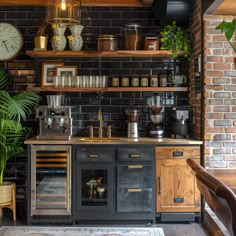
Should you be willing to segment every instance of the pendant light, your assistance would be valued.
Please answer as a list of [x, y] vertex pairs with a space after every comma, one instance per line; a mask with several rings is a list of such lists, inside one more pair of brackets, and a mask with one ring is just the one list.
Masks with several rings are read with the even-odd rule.
[[66, 24], [67, 26], [80, 23], [81, 15], [81, 1], [79, 0], [48, 0], [47, 3], [47, 22], [51, 24]]

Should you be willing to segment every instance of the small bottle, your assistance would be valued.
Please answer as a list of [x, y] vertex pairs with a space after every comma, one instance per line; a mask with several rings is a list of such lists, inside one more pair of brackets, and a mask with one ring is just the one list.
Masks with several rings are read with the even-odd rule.
[[147, 75], [143, 75], [141, 76], [140, 85], [142, 87], [148, 87], [149, 83], [148, 85], [148, 76]]
[[151, 75], [150, 80], [150, 86], [153, 87], [158, 87], [158, 76], [156, 75]]
[[119, 87], [120, 83], [119, 75], [114, 75], [112, 76], [111, 85], [113, 87]]
[[131, 86], [134, 87], [139, 87], [139, 76], [137, 75], [133, 75], [131, 81]]
[[127, 75], [123, 75], [121, 79], [121, 86], [124, 87], [129, 87], [129, 76]]

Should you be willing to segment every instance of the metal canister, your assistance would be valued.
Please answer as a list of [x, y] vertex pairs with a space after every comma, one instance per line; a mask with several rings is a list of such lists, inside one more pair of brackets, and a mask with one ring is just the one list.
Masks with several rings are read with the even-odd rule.
[[113, 35], [99, 35], [98, 40], [98, 50], [105, 50], [110, 51], [117, 50], [118, 48], [118, 43], [117, 38]]
[[144, 49], [147, 50], [159, 50], [159, 42], [158, 37], [152, 37], [148, 36], [145, 38], [145, 42]]

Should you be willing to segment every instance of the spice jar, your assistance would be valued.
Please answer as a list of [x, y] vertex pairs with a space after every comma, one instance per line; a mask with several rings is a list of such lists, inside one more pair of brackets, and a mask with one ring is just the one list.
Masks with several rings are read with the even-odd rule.
[[139, 87], [139, 76], [137, 75], [133, 75], [131, 81], [131, 86], [134, 87]]
[[145, 42], [144, 49], [147, 50], [159, 50], [159, 42], [158, 37], [151, 37], [149, 36], [145, 38]]
[[124, 87], [129, 87], [129, 76], [127, 75], [123, 75], [121, 79], [121, 86]]
[[118, 42], [116, 37], [113, 35], [99, 35], [98, 40], [98, 50], [106, 50], [108, 51], [117, 50], [118, 46]]
[[128, 50], [140, 50], [141, 48], [141, 43], [142, 39], [141, 32], [141, 26], [138, 24], [126, 24], [125, 29], [125, 49]]
[[140, 85], [142, 87], [148, 87], [148, 76], [147, 75], [143, 75], [141, 76]]
[[119, 87], [120, 82], [119, 75], [114, 75], [112, 76], [111, 85], [113, 87]]
[[160, 77], [160, 87], [167, 87], [167, 74], [161, 74]]
[[158, 87], [158, 76], [156, 75], [151, 75], [150, 80], [150, 86], [153, 87]]

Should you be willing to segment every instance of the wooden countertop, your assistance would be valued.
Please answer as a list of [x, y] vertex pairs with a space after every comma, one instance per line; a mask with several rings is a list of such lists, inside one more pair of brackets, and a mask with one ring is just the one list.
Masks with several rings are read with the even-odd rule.
[[187, 139], [182, 139], [162, 138], [164, 139], [148, 138], [144, 137], [142, 138], [134, 139], [122, 137], [112, 137], [112, 139], [103, 138], [103, 139], [94, 138], [94, 139], [78, 137], [74, 137], [73, 136], [71, 140], [42, 140], [36, 139], [36, 137], [33, 138], [25, 140], [24, 144], [58, 144], [62, 145], [83, 144], [112, 144], [143, 144], [164, 145], [201, 145], [203, 142], [199, 140]]

